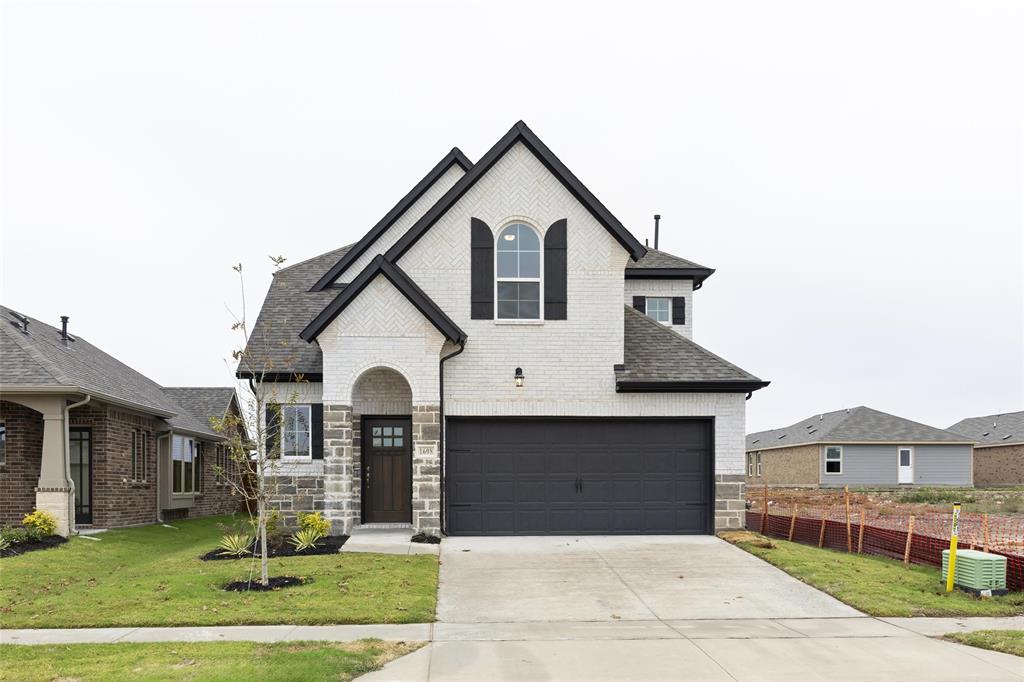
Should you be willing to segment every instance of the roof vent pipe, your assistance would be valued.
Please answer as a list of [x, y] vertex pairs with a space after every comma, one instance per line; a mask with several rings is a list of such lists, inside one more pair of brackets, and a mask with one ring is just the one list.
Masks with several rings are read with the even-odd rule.
[[62, 323], [61, 336], [63, 341], [67, 346], [68, 340], [68, 335], [67, 331], [69, 316], [63, 315], [60, 318]]
[[655, 224], [654, 229], [654, 249], [658, 250], [659, 246], [659, 226], [661, 215], [659, 214], [655, 214], [654, 217]]

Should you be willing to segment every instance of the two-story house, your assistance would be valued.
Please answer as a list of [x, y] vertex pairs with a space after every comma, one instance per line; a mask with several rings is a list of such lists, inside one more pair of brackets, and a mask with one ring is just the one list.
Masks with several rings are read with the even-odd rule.
[[268, 410], [271, 444], [281, 456], [279, 505], [287, 522], [300, 511], [323, 508], [338, 528], [384, 523], [449, 534], [698, 534], [741, 525], [743, 509], [745, 399], [767, 383], [692, 342], [693, 296], [713, 270], [643, 246], [522, 121], [518, 123], [474, 164], [454, 148], [358, 242], [278, 271], [250, 338], [249, 363], [238, 374], [273, 382], [282, 405]]

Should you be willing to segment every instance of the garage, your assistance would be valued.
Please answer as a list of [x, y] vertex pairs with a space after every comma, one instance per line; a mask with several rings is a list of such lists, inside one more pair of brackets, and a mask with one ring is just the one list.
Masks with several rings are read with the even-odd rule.
[[445, 477], [447, 533], [454, 535], [694, 534], [713, 533], [714, 500], [712, 424], [710, 419], [610, 419], [484, 419], [448, 418]]

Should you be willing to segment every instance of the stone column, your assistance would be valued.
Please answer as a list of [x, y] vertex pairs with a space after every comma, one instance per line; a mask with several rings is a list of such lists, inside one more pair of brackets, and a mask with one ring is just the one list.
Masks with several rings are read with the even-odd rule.
[[324, 514], [332, 523], [332, 532], [350, 533], [354, 525], [358, 522], [355, 497], [359, 495], [359, 486], [354, 478], [355, 472], [352, 442], [353, 434], [352, 421], [353, 415], [351, 406], [342, 405], [324, 404]]
[[716, 474], [715, 525], [715, 531], [738, 529], [745, 527], [745, 476], [741, 474]]
[[412, 491], [412, 503], [413, 525], [416, 530], [435, 535], [440, 535], [440, 465], [439, 442], [440, 436], [439, 405], [414, 405], [412, 417], [413, 472]]

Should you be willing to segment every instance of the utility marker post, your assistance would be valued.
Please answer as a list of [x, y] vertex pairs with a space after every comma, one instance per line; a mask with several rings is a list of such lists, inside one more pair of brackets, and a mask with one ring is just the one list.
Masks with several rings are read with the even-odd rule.
[[960, 503], [953, 503], [953, 511], [951, 533], [947, 575], [946, 588], [946, 593], [953, 592], [954, 584], [956, 556], [958, 537], [958, 531], [960, 512], [961, 507]]

